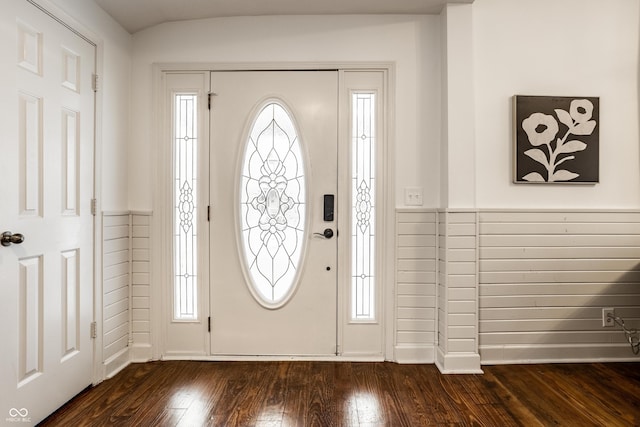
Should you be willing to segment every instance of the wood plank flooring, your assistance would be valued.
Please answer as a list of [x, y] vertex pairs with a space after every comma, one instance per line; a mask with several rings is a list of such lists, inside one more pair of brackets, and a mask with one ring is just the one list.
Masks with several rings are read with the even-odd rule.
[[208, 362], [172, 361], [130, 365], [113, 378], [83, 392], [43, 422], [43, 426], [253, 426], [257, 427], [294, 426], [497, 426], [640, 426], [640, 363], [602, 364], [526, 365], [484, 366], [485, 375], [441, 375], [434, 365], [401, 365], [389, 363], [307, 362]]

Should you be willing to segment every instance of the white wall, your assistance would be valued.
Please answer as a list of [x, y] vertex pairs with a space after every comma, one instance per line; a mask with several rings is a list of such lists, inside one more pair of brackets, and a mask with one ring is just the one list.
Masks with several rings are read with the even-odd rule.
[[[634, 0], [540, 0], [524, 1], [502, 0], [477, 0], [473, 5], [474, 15], [476, 126], [477, 205], [481, 208], [537, 207], [542, 208], [640, 208], [640, 172], [638, 60], [639, 54], [640, 1]], [[564, 185], [558, 186], [512, 184], [512, 130], [511, 97], [516, 94], [535, 95], [600, 96], [600, 184], [579, 186]]]
[[109, 211], [128, 209], [128, 175], [127, 171], [128, 157], [128, 139], [130, 114], [129, 105], [130, 93], [132, 42], [131, 35], [126, 31], [92, 1], [80, 0], [52, 0], [58, 7], [85, 27], [100, 40], [99, 53], [100, 92], [98, 96], [98, 106], [101, 118], [98, 137], [101, 141], [101, 164], [97, 165], [101, 173], [101, 209]]
[[474, 122], [475, 118], [474, 75], [473, 9], [471, 5], [463, 4], [447, 4], [441, 13], [442, 37], [442, 72], [441, 91], [442, 95], [441, 110], [442, 122], [440, 189], [441, 189], [440, 208], [474, 208], [476, 204], [476, 174], [475, 161], [476, 143]]
[[[603, 329], [601, 324], [602, 307], [614, 307], [631, 328], [638, 325], [638, 272], [640, 243], [637, 220], [640, 203], [639, 63], [640, 43], [640, 3], [636, 0], [478, 0], [473, 4], [476, 152], [476, 203], [480, 211], [479, 232], [479, 344], [483, 363], [511, 363], [557, 361], [620, 360], [633, 357], [620, 329]], [[593, 185], [516, 185], [512, 183], [512, 95], [596, 96], [600, 98], [600, 183]]]
[[256, 17], [211, 19], [163, 24], [134, 34], [134, 50], [132, 108], [136, 115], [132, 136], [129, 205], [133, 210], [150, 210], [152, 206], [152, 167], [149, 162], [152, 151], [153, 111], [152, 63], [173, 62], [266, 62], [312, 62], [393, 61], [397, 64], [396, 87], [396, 205], [403, 205], [405, 186], [423, 186], [425, 206], [437, 206], [438, 200], [439, 89], [440, 70], [439, 59], [439, 18], [434, 16], [288, 16], [284, 17]]

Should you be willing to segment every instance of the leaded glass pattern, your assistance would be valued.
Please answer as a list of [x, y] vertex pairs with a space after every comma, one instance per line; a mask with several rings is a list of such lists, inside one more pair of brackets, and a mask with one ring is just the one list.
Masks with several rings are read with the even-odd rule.
[[294, 289], [302, 253], [306, 208], [305, 180], [304, 165], [300, 143], [293, 119], [281, 103], [272, 100], [257, 115], [247, 138], [242, 168], [240, 195], [241, 235], [246, 267], [254, 293], [260, 302], [268, 306], [275, 306], [285, 301]]
[[375, 93], [353, 93], [352, 98], [352, 119], [351, 142], [352, 163], [351, 172], [351, 222], [351, 320], [375, 320], [375, 197], [376, 185], [375, 174], [376, 130]]
[[198, 145], [197, 122], [197, 106], [198, 98], [196, 94], [176, 94], [174, 98], [174, 190], [174, 275], [174, 320], [194, 320], [198, 319], [197, 302], [198, 297], [197, 288], [197, 205], [196, 201], [197, 187], [197, 155]]

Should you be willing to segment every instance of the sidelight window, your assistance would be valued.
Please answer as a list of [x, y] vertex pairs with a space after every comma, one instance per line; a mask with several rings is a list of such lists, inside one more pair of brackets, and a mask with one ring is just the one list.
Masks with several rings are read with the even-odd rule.
[[375, 211], [376, 201], [375, 196], [376, 190], [375, 169], [376, 137], [376, 93], [352, 93], [352, 105], [351, 154], [352, 161], [351, 174], [351, 258], [352, 262], [351, 273], [351, 319], [366, 321], [375, 319], [375, 290], [375, 234], [376, 224]]
[[174, 238], [174, 302], [173, 319], [186, 321], [198, 319], [197, 269], [197, 205], [196, 201], [197, 187], [197, 152], [198, 148], [197, 115], [198, 96], [194, 94], [175, 94], [174, 99], [174, 186], [173, 190], [174, 218], [173, 224]]

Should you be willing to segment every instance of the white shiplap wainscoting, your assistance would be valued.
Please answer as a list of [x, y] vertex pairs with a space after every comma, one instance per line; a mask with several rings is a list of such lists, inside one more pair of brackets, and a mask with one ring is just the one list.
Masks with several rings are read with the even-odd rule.
[[151, 213], [136, 211], [131, 213], [133, 227], [132, 228], [132, 343], [131, 361], [146, 361], [152, 358], [151, 336], [150, 291], [150, 231]]
[[102, 354], [103, 368], [103, 377], [109, 378], [119, 371], [129, 363], [130, 309], [130, 289], [131, 265], [130, 252], [131, 220], [129, 212], [106, 212], [102, 214], [103, 238], [102, 244], [103, 292], [103, 317], [102, 322], [103, 344]]
[[634, 356], [620, 328], [602, 328], [602, 309], [610, 307], [632, 327], [640, 327], [640, 212], [620, 211], [480, 211], [480, 332], [480, 351], [483, 364], [551, 362], [573, 362], [639, 360], [638, 356]]
[[[399, 208], [396, 212], [395, 360], [400, 363], [436, 363], [443, 372], [481, 372], [480, 364], [513, 363], [609, 361], [640, 360], [632, 352], [621, 328], [602, 328], [602, 308], [611, 307], [632, 328], [640, 328], [640, 211], [489, 210], [469, 211]], [[103, 213], [103, 357], [105, 378], [112, 376], [131, 361], [152, 360], [150, 297], [150, 224], [152, 216], [149, 212]]]
[[140, 212], [104, 212], [102, 216], [103, 298], [103, 322], [102, 326], [103, 340], [102, 358], [103, 362], [103, 378], [110, 378], [134, 360], [149, 360], [151, 352], [150, 347], [149, 294], [150, 275], [149, 256], [149, 225], [150, 213]]
[[478, 351], [478, 323], [477, 282], [478, 278], [477, 247], [477, 212], [465, 210], [443, 210], [438, 212], [438, 269], [437, 306], [438, 332], [436, 364], [442, 373], [481, 373], [480, 358]]
[[437, 214], [435, 210], [410, 209], [398, 209], [396, 215], [397, 245], [396, 258], [396, 329], [395, 360], [400, 363], [433, 363], [435, 356], [435, 326], [436, 290]]

